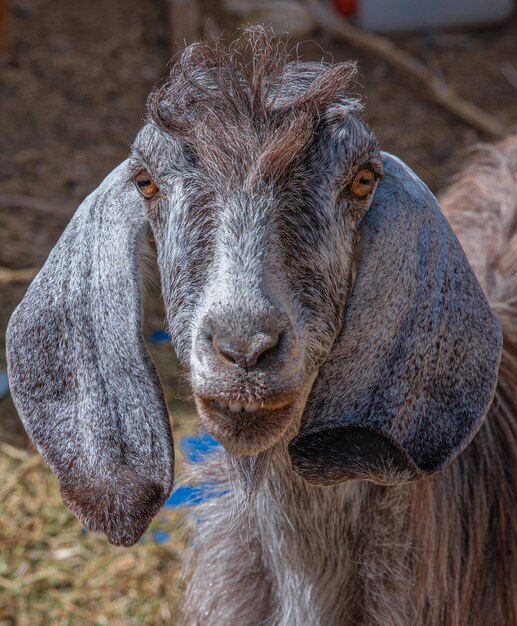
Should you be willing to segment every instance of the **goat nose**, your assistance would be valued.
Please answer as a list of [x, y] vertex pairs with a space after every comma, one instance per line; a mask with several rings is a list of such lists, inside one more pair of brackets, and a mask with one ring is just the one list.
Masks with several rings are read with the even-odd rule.
[[271, 334], [267, 332], [259, 332], [247, 341], [236, 339], [229, 336], [225, 336], [215, 335], [212, 340], [213, 347], [216, 354], [221, 358], [228, 363], [234, 364], [242, 368], [251, 368], [257, 365], [259, 361], [268, 353], [269, 353], [278, 345], [279, 339], [278, 333]]

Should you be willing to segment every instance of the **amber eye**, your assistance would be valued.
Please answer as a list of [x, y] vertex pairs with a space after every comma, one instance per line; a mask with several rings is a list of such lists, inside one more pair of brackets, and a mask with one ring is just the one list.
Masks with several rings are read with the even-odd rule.
[[361, 169], [355, 176], [351, 184], [350, 188], [352, 192], [356, 197], [361, 198], [365, 197], [373, 190], [376, 178], [374, 173], [369, 169]]
[[155, 196], [158, 191], [158, 187], [156, 183], [152, 177], [146, 171], [142, 171], [136, 175], [134, 179], [136, 185], [141, 195], [146, 198], [149, 199]]

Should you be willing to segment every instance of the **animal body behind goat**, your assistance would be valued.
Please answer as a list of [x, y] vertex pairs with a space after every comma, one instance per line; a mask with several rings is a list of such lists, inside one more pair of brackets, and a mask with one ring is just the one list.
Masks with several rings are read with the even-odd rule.
[[[493, 398], [501, 350], [501, 330], [457, 240], [429, 190], [399, 159], [379, 151], [376, 138], [359, 118], [359, 105], [346, 93], [353, 66], [289, 62], [281, 42], [259, 29], [250, 29], [236, 45], [200, 44], [188, 48], [173, 69], [170, 81], [150, 97], [148, 119], [135, 141], [131, 156], [83, 203], [11, 320], [8, 333], [8, 357], [13, 395], [27, 430], [59, 478], [64, 500], [89, 529], [104, 532], [113, 543], [130, 545], [138, 539], [171, 490], [173, 454], [161, 389], [141, 338], [139, 276], [143, 236], [148, 225], [153, 231], [170, 331], [177, 353], [188, 369], [202, 425], [223, 443], [226, 451], [198, 470], [202, 478], [231, 488], [199, 509], [183, 613], [188, 626], [227, 624], [277, 626], [364, 624], [455, 624], [515, 623], [515, 431], [513, 257], [502, 228], [492, 227], [509, 251], [498, 258], [480, 243], [478, 221], [461, 219], [462, 181], [451, 215], [467, 245], [475, 240], [477, 271], [485, 287], [489, 278], [479, 252], [493, 268], [501, 262], [497, 295], [490, 293], [506, 334], [499, 384], [489, 419], [481, 426]], [[495, 204], [505, 224], [511, 224], [516, 206]], [[111, 337], [126, 337], [127, 350], [117, 350]]]

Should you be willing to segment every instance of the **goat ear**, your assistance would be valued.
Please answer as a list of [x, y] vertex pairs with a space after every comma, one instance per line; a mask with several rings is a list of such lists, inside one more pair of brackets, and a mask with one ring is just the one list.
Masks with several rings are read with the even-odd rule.
[[170, 493], [173, 482], [173, 449], [169, 418], [159, 380], [143, 341], [141, 326], [141, 304], [138, 251], [146, 228], [146, 215], [137, 191], [128, 180], [128, 164], [124, 162], [82, 203], [10, 320], [7, 333], [8, 368], [13, 399], [28, 433], [58, 478], [63, 500], [89, 530], [105, 533], [112, 544], [130, 546], [139, 539]]
[[294, 470], [311, 483], [328, 485], [352, 478], [362, 478], [385, 484], [393, 484], [419, 478], [442, 469], [466, 447], [481, 425], [493, 397], [502, 343], [500, 328], [457, 240], [430, 191], [405, 164], [391, 155], [383, 154], [383, 175], [361, 227], [362, 250], [355, 281], [345, 310], [342, 330], [327, 360], [321, 368], [308, 401], [300, 433], [289, 445]]

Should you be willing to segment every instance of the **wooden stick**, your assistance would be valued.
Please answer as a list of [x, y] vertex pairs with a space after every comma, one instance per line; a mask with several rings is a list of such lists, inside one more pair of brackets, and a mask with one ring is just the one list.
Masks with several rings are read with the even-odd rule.
[[8, 456], [13, 459], [21, 461], [25, 461], [33, 456], [33, 455], [26, 450], [15, 447], [3, 441], [0, 445], [0, 452]]
[[24, 283], [30, 282], [34, 278], [38, 272], [40, 268], [8, 269], [10, 268], [0, 267], [0, 285], [3, 286], [11, 284]]
[[420, 80], [428, 90], [435, 101], [461, 120], [477, 129], [483, 133], [499, 138], [505, 137], [510, 133], [497, 119], [474, 104], [461, 98], [439, 77], [423, 63], [387, 38], [382, 36], [364, 31], [354, 26], [341, 16], [318, 0], [304, 0], [316, 24], [334, 36], [341, 38], [356, 47], [375, 54], [381, 57], [393, 65], [406, 71]]

